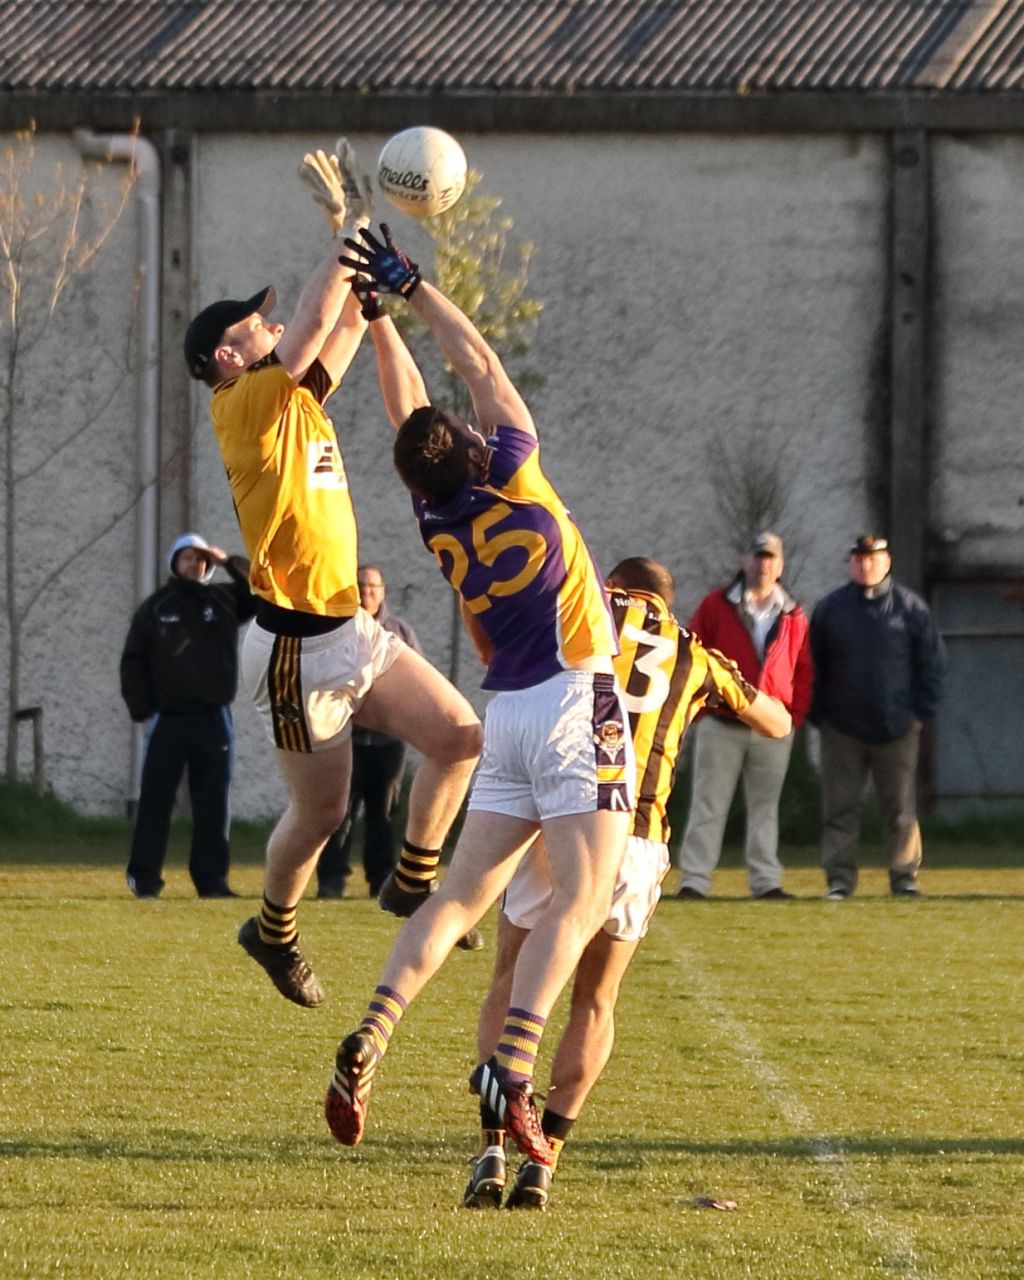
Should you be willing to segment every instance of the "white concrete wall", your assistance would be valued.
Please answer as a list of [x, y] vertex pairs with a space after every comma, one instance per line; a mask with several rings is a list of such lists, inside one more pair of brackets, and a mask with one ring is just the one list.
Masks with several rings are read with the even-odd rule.
[[[838, 581], [849, 536], [867, 524], [865, 418], [872, 345], [880, 319], [883, 282], [883, 152], [877, 143], [834, 138], [642, 138], [578, 139], [465, 135], [463, 146], [521, 235], [535, 243], [530, 292], [546, 304], [531, 360], [546, 382], [530, 396], [550, 477], [579, 520], [601, 566], [630, 554], [653, 554], [671, 566], [682, 582], [678, 611], [685, 615], [716, 579], [734, 568], [733, 532], [720, 515], [708, 459], [719, 446], [734, 460], [737, 475], [781, 462], [787, 488], [781, 521], [792, 545], [790, 581], [809, 600]], [[303, 149], [332, 139], [261, 139], [258, 166], [249, 143], [226, 137], [203, 138], [198, 168], [199, 304], [221, 296], [245, 296], [272, 280], [285, 318], [324, 239], [324, 227], [294, 174]], [[380, 405], [371, 353], [365, 349], [333, 405], [356, 501], [362, 556], [382, 564], [394, 606], [416, 626], [432, 660], [447, 664], [451, 596], [421, 544], [389, 459], [390, 431]], [[205, 391], [198, 391], [197, 436], [200, 523], [207, 534], [235, 546], [227, 487], [206, 422]], [[244, 813], [277, 808], [269, 748], [250, 737], [250, 712], [242, 707], [236, 807]], [[429, 248], [420, 228], [397, 213], [390, 218], [398, 240], [429, 272]], [[383, 137], [353, 138], [367, 164], [374, 162]], [[471, 693], [478, 668], [467, 652], [462, 659], [463, 686]]]
[[[871, 373], [884, 289], [884, 152], [879, 141], [828, 137], [726, 138], [713, 136], [586, 138], [464, 135], [467, 153], [521, 236], [536, 244], [529, 291], [546, 305], [529, 363], [547, 379], [531, 396], [549, 475], [577, 516], [602, 566], [630, 554], [651, 554], [670, 564], [682, 583], [677, 610], [682, 616], [735, 565], [734, 530], [724, 513], [744, 477], [777, 470], [785, 484], [778, 522], [789, 543], [790, 584], [809, 602], [842, 579], [848, 537], [869, 523]], [[127, 786], [128, 723], [117, 695], [116, 662], [135, 600], [130, 599], [132, 531], [127, 523], [108, 537], [51, 595], [34, 619], [40, 627], [23, 699], [46, 705], [49, 775], [59, 794], [91, 809], [119, 809]], [[196, 308], [222, 296], [244, 296], [272, 280], [286, 319], [327, 232], [294, 174], [303, 149], [334, 141], [323, 138], [201, 138], [196, 171]], [[371, 352], [365, 349], [332, 406], [354, 491], [363, 558], [379, 562], [389, 583], [391, 604], [417, 627], [430, 658], [447, 665], [451, 595], [421, 543], [390, 461], [390, 431], [380, 406]], [[61, 492], [42, 492], [32, 534], [40, 553], [24, 569], [34, 575], [130, 486], [133, 452], [131, 392], [126, 394], [88, 446], [73, 451], [76, 467], [59, 469]], [[128, 223], [93, 290], [96, 327], [63, 342], [60, 368], [80, 380], [88, 372], [99, 332], [112, 344], [125, 326], [125, 276], [134, 243]], [[205, 388], [195, 388], [196, 526], [230, 551], [240, 547], [227, 485], [209, 429]], [[239, 698], [235, 813], [253, 817], [277, 812], [283, 802], [269, 747], [244, 698]], [[400, 242], [429, 271], [429, 250], [421, 228], [396, 213], [391, 219]], [[477, 685], [475, 660], [462, 652], [463, 686], [472, 693]], [[383, 137], [353, 138], [371, 166]]]
[[[133, 608], [136, 534], [131, 504], [137, 496], [136, 383], [124, 351], [132, 331], [139, 219], [133, 203], [96, 261], [96, 268], [69, 286], [39, 344], [23, 351], [19, 364], [15, 471], [24, 477], [16, 486], [17, 608], [30, 608], [22, 637], [21, 706], [42, 705], [47, 776], [60, 795], [85, 809], [117, 812], [124, 803], [130, 744], [118, 683], [118, 658]], [[78, 153], [68, 138], [44, 135], [38, 139], [38, 164], [25, 196], [56, 186], [55, 165], [63, 167], [63, 182], [73, 184], [79, 169]], [[83, 212], [82, 227], [87, 232], [118, 199], [123, 166], [106, 168]], [[6, 700], [9, 633], [6, 608], [0, 615], [0, 688]], [[19, 764], [25, 776], [31, 776], [31, 733], [23, 726]], [[10, 326], [5, 312], [0, 347], [7, 355]], [[53, 576], [70, 555], [83, 549], [62, 574]], [[32, 319], [20, 333], [24, 340], [36, 326]]]
[[934, 469], [932, 525], [951, 568], [964, 572], [981, 566], [1019, 573], [1024, 559], [1024, 434], [1021, 427], [1024, 383], [1024, 137], [948, 138], [936, 141], [933, 156], [937, 349], [933, 428]]

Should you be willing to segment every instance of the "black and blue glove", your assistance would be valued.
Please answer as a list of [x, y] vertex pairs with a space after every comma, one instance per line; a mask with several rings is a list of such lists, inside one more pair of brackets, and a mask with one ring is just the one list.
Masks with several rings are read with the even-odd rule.
[[368, 322], [372, 322], [381, 318], [387, 314], [382, 302], [377, 286], [370, 278], [364, 275], [357, 275], [352, 282], [352, 290], [359, 302], [362, 316]]
[[421, 282], [418, 265], [412, 262], [395, 244], [389, 226], [382, 223], [380, 229], [384, 238], [383, 244], [367, 229], [361, 227], [359, 234], [364, 243], [360, 243], [348, 236], [344, 241], [345, 245], [360, 257], [339, 257], [340, 264], [370, 278], [381, 292], [397, 294], [408, 300]]

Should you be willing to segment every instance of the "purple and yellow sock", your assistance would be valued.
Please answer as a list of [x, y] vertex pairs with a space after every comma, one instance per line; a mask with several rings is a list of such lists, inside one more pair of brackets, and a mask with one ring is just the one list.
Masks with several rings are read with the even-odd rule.
[[369, 1031], [379, 1052], [384, 1053], [399, 1021], [407, 1008], [407, 1001], [397, 992], [385, 986], [378, 986], [371, 1001], [366, 1014], [360, 1024], [361, 1028]]
[[399, 888], [408, 893], [421, 894], [429, 893], [431, 883], [436, 879], [441, 850], [424, 849], [404, 841], [398, 865], [395, 870], [395, 878]]
[[508, 1010], [503, 1031], [495, 1055], [497, 1065], [509, 1081], [515, 1083], [532, 1080], [541, 1038], [547, 1020], [529, 1011], [513, 1007]]
[[284, 947], [293, 942], [297, 936], [297, 906], [283, 907], [271, 902], [264, 894], [258, 921], [259, 940], [270, 946]]

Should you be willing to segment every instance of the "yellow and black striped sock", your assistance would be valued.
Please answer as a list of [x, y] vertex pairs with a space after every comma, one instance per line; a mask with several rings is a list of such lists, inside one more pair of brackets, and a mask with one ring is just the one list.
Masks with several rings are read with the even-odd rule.
[[261, 941], [268, 945], [283, 947], [293, 942], [297, 936], [297, 906], [283, 907], [272, 902], [264, 895], [258, 922], [259, 936]]
[[487, 1148], [493, 1146], [504, 1147], [506, 1132], [497, 1114], [485, 1101], [481, 1101], [479, 1109], [481, 1134], [480, 1139], [480, 1149], [478, 1154], [482, 1154]]
[[407, 1001], [397, 992], [385, 986], [378, 986], [360, 1025], [372, 1035], [377, 1049], [382, 1055], [386, 1050], [390, 1039], [407, 1007]]
[[395, 873], [395, 878], [399, 888], [408, 893], [425, 894], [429, 892], [431, 883], [436, 879], [438, 866], [440, 861], [440, 849], [433, 850], [421, 848], [405, 841]]
[[502, 1128], [482, 1128], [480, 1136], [480, 1146], [477, 1154], [481, 1155], [489, 1148], [494, 1147], [503, 1148], [505, 1143], [506, 1131]]
[[553, 1174], [557, 1167], [559, 1157], [565, 1145], [570, 1132], [575, 1122], [574, 1118], [565, 1117], [553, 1111], [546, 1107], [542, 1119], [542, 1130], [547, 1138], [552, 1152], [551, 1170]]
[[503, 1032], [495, 1053], [496, 1063], [510, 1081], [519, 1082], [532, 1079], [541, 1038], [547, 1020], [527, 1010], [511, 1007], [506, 1016]]

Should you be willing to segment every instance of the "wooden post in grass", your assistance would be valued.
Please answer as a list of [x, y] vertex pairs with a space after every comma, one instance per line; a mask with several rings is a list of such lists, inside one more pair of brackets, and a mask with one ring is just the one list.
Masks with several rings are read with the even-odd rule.
[[42, 794], [45, 789], [42, 720], [42, 707], [37, 705], [28, 707], [20, 708], [16, 711], [15, 718], [17, 724], [28, 721], [32, 723], [33, 763], [33, 786], [37, 793]]

